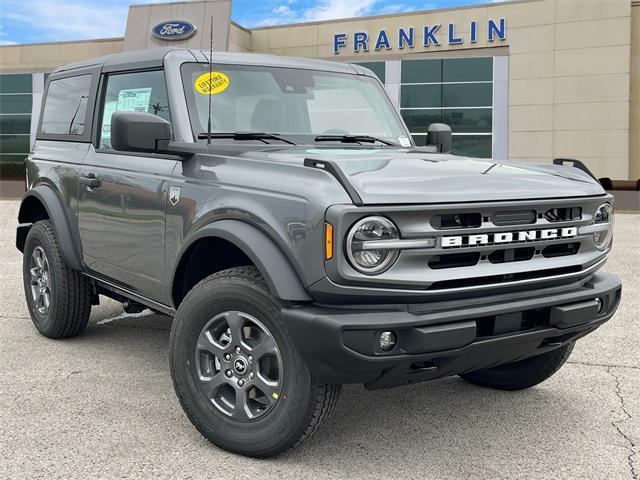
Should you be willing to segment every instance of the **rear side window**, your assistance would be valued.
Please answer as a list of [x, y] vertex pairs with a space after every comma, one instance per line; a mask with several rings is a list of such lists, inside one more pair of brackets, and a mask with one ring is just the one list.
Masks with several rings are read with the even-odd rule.
[[100, 148], [111, 149], [110, 139], [111, 117], [115, 111], [131, 111], [152, 113], [170, 122], [167, 90], [163, 71], [146, 71], [121, 74], [112, 74], [107, 77], [106, 90], [102, 107], [102, 117], [99, 144]]
[[87, 109], [87, 104], [90, 92], [92, 76], [89, 74], [64, 78], [52, 81], [49, 85], [44, 107], [41, 126], [41, 133], [51, 135], [61, 135], [80, 136], [84, 134]]

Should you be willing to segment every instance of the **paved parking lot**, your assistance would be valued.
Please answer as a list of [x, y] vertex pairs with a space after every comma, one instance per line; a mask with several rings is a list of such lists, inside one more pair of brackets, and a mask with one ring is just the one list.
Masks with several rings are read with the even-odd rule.
[[38, 335], [32, 326], [22, 296], [21, 257], [13, 245], [18, 203], [0, 200], [0, 479], [27, 478], [190, 478], [271, 478], [275, 479], [328, 478], [513, 479], [517, 478], [636, 479], [640, 476], [640, 324], [640, 214], [616, 216], [616, 248], [606, 268], [618, 274], [624, 281], [624, 299], [618, 315], [594, 334], [579, 342], [568, 364], [548, 382], [527, 391], [502, 393], [471, 386], [456, 378], [372, 393], [358, 386], [345, 387], [336, 414], [323, 431], [302, 448], [275, 460], [249, 460], [220, 450], [205, 441], [189, 423], [173, 393], [168, 364], [169, 318], [157, 315], [125, 316], [117, 303], [106, 300], [94, 309], [88, 330], [78, 338], [56, 342]]

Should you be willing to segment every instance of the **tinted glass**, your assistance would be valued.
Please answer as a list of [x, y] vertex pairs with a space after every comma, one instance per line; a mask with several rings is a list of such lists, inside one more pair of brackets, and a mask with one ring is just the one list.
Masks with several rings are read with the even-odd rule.
[[4, 74], [0, 76], [0, 94], [13, 93], [32, 93], [32, 78], [31, 74]]
[[386, 68], [385, 66], [385, 62], [359, 62], [355, 64], [357, 64], [365, 67], [373, 71], [383, 84], [385, 83], [385, 72]]
[[471, 136], [473, 135], [457, 136], [453, 135], [453, 146], [452, 153], [459, 155], [463, 155], [482, 158], [490, 158], [492, 151], [492, 135], [485, 135]]
[[0, 95], [0, 113], [5, 114], [26, 113], [30, 114], [32, 109], [32, 94], [12, 94], [10, 95]]
[[403, 61], [401, 65], [401, 83], [425, 83], [442, 82], [442, 60], [411, 60], [409, 61]]
[[493, 59], [490, 57], [486, 58], [443, 59], [443, 82], [484, 81], [492, 81], [493, 77]]
[[480, 157], [490, 157], [492, 149], [493, 57], [485, 58], [468, 58], [421, 60], [404, 60], [401, 64], [401, 113], [417, 145], [424, 145], [426, 141], [426, 134], [431, 123], [444, 123], [452, 126], [454, 153]]
[[110, 139], [111, 117], [115, 111], [134, 111], [152, 113], [170, 122], [168, 99], [163, 71], [150, 71], [144, 72], [112, 75], [108, 77], [105, 97], [102, 107], [102, 114], [100, 148], [111, 148]]
[[479, 84], [447, 84], [443, 85], [443, 106], [452, 107], [461, 107], [492, 106], [492, 93], [493, 83], [481, 83]]
[[428, 126], [432, 123], [443, 123], [442, 114], [442, 110], [402, 110], [401, 113], [404, 120], [407, 126], [412, 133], [426, 133], [428, 130]]
[[0, 134], [14, 134], [23, 133], [28, 134], [30, 131], [30, 125], [31, 119], [30, 115], [0, 115]]
[[26, 154], [10, 155], [0, 153], [0, 176], [5, 178], [10, 177], [24, 177], [25, 169], [25, 162]]
[[437, 84], [435, 85], [402, 85], [401, 92], [401, 107], [404, 108], [429, 107], [439, 107], [443, 106], [442, 101], [442, 85]]
[[451, 126], [452, 132], [459, 133], [492, 133], [492, 108], [486, 109], [450, 109], [441, 111], [443, 113], [441, 122]]
[[86, 111], [91, 82], [91, 75], [86, 75], [53, 80], [49, 85], [42, 120], [41, 133], [46, 134], [82, 135], [85, 129]]
[[12, 154], [19, 153], [28, 153], [30, 149], [30, 135], [0, 135], [0, 153], [8, 153]]

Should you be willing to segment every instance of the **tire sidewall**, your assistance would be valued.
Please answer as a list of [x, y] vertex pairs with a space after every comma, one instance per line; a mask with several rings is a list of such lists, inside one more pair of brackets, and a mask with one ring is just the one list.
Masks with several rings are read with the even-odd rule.
[[[54, 317], [58, 304], [58, 273], [59, 267], [56, 261], [57, 259], [50, 239], [46, 232], [41, 225], [35, 224], [30, 230], [25, 243], [23, 258], [23, 284], [28, 308], [33, 322], [38, 331], [44, 334], [52, 333], [54, 326]], [[39, 245], [44, 251], [49, 265], [50, 287], [50, 307], [45, 315], [41, 314], [35, 307], [30, 288], [30, 265], [32, 253]]]
[[[292, 343], [280, 318], [280, 305], [260, 286], [245, 279], [220, 277], [214, 280], [206, 280], [197, 285], [184, 300], [178, 310], [171, 333], [171, 366], [174, 385], [184, 409], [192, 422], [209, 440], [225, 449], [245, 454], [256, 455], [277, 449], [299, 436], [309, 404], [312, 390], [311, 374]], [[196, 339], [207, 322], [219, 313], [233, 310], [242, 311], [259, 320], [270, 331], [278, 346], [283, 364], [281, 396], [275, 406], [258, 418], [245, 423], [236, 421], [224, 415], [202, 394], [197, 384], [194, 362]], [[247, 445], [251, 445], [249, 452]]]

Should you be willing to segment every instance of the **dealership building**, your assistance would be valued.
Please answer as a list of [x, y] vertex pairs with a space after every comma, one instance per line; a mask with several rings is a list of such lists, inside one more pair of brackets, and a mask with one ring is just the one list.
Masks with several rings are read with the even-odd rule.
[[215, 51], [252, 52], [326, 59], [365, 65], [377, 74], [417, 143], [424, 144], [429, 123], [441, 122], [452, 125], [454, 152], [471, 156], [549, 163], [554, 158], [578, 158], [598, 176], [621, 180], [634, 180], [640, 178], [640, 0], [525, 0], [338, 20], [246, 28], [230, 20], [231, 0], [198, 1], [129, 6], [125, 37], [65, 42], [0, 46], [0, 172], [4, 178], [22, 175], [24, 159], [33, 144], [46, 76], [59, 65], [118, 52], [163, 46], [209, 49], [209, 18], [213, 17], [214, 47]]

